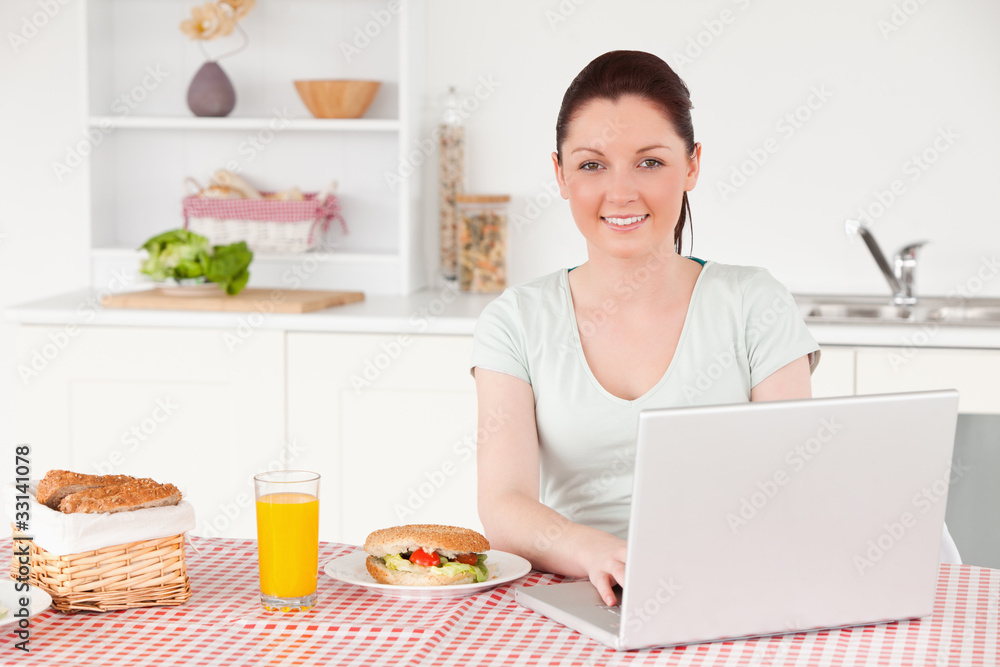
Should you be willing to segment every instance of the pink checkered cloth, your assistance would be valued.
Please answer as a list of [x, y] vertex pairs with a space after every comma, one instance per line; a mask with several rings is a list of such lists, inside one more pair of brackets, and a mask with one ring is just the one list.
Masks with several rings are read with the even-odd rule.
[[[318, 201], [316, 193], [304, 194], [305, 199], [300, 201], [265, 199], [226, 199], [190, 196], [184, 198], [182, 202], [185, 219], [189, 217], [234, 218], [245, 220], [288, 222], [310, 221], [317, 220], [323, 223], [324, 232], [332, 219], [337, 219], [346, 233], [346, 224], [341, 216], [339, 199], [331, 193], [322, 202]], [[263, 195], [273, 194], [264, 191]]]
[[[334, 194], [327, 194], [321, 202], [317, 193], [308, 193], [302, 201], [290, 201], [270, 199], [220, 199], [208, 197], [189, 196], [182, 199], [184, 226], [208, 237], [213, 244], [231, 243], [237, 240], [247, 240], [252, 249], [255, 245], [264, 250], [283, 248], [291, 240], [295, 241], [294, 247], [298, 250], [313, 248], [327, 231], [332, 220], [338, 221], [344, 234], [349, 232], [342, 214], [339, 200]], [[258, 226], [251, 228], [246, 226], [251, 222]]]
[[[988, 666], [998, 664], [998, 602], [1000, 598], [1000, 570], [956, 565], [941, 565], [934, 615], [924, 620], [664, 649], [616, 652], [514, 603], [513, 587], [561, 582], [562, 577], [534, 572], [513, 583], [459, 599], [404, 599], [383, 596], [320, 574], [318, 605], [308, 613], [291, 615], [263, 611], [259, 605], [256, 543], [252, 540], [190, 538], [201, 554], [188, 546], [187, 556], [193, 596], [184, 606], [137, 609], [119, 612], [64, 614], [48, 610], [31, 621], [30, 654], [14, 648], [16, 637], [5, 627], [0, 648], [0, 665], [89, 665], [224, 666], [266, 665], [407, 666], [452, 665], [456, 667], [558, 665], [594, 667], [608, 665], [719, 665], [749, 667], [855, 665], [889, 666], [934, 665]], [[358, 549], [325, 542], [320, 548], [320, 564]], [[0, 545], [10, 553], [9, 539]]]

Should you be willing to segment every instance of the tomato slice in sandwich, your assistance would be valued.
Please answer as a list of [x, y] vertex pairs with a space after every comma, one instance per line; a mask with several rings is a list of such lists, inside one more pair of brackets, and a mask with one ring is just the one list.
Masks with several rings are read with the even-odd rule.
[[410, 554], [409, 560], [413, 563], [425, 566], [432, 567], [440, 565], [441, 561], [439, 556], [435, 553], [431, 552], [429, 553], [422, 549], [418, 549]]

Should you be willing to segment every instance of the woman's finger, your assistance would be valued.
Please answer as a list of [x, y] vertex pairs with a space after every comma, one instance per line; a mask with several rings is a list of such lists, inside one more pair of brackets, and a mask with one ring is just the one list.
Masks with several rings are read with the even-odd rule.
[[619, 586], [624, 586], [625, 580], [625, 563], [619, 560], [615, 560], [610, 569], [610, 573], [611, 575]]
[[611, 580], [608, 573], [604, 572], [600, 572], [590, 577], [591, 582], [595, 587], [605, 604], [609, 606], [613, 606], [617, 604], [617, 599], [612, 589]]

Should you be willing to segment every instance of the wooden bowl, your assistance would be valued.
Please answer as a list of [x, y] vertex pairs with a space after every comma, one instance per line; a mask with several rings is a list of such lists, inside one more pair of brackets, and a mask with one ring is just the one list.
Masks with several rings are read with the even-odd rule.
[[294, 84], [300, 97], [315, 118], [361, 118], [368, 109], [380, 87], [381, 81], [357, 80], [295, 80]]

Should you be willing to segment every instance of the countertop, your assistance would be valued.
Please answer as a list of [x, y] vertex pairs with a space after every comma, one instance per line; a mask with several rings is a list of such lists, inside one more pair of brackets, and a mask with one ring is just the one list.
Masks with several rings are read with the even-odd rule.
[[[458, 292], [452, 287], [422, 290], [408, 295], [367, 295], [365, 301], [303, 314], [285, 314], [262, 312], [241, 313], [122, 309], [105, 309], [100, 306], [99, 292], [92, 290], [82, 290], [5, 308], [3, 316], [6, 321], [30, 325], [168, 327], [231, 328], [244, 324], [257, 328], [291, 331], [355, 333], [401, 333], [455, 335], [471, 335], [477, 318], [484, 307], [498, 295], [494, 294], [473, 295]], [[1000, 327], [977, 325], [899, 324], [852, 324], [807, 322], [809, 329], [821, 345], [1000, 349]]]
[[245, 323], [255, 328], [295, 331], [358, 333], [413, 333], [455, 335], [471, 335], [480, 312], [497, 294], [469, 295], [448, 287], [423, 290], [407, 295], [366, 295], [364, 301], [302, 314], [272, 313], [263, 309], [257, 312], [219, 312], [102, 308], [97, 290], [82, 290], [23, 304], [8, 307], [3, 314], [5, 320], [22, 324], [157, 327], [233, 328]]

